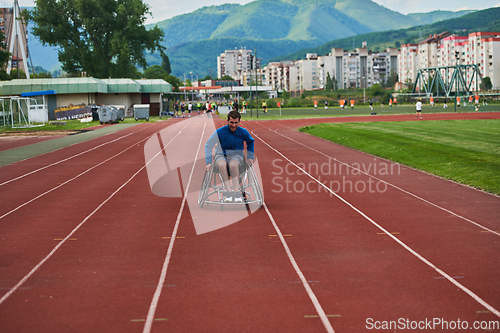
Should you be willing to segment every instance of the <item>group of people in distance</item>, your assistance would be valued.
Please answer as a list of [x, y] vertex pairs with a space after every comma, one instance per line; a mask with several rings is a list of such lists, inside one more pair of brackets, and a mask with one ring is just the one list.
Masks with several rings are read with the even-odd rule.
[[[222, 103], [217, 103], [214, 101], [207, 100], [205, 101], [199, 101], [194, 104], [190, 101], [174, 101], [171, 106], [167, 106], [167, 112], [174, 116], [176, 118], [186, 118], [186, 111], [189, 117], [191, 117], [191, 113], [198, 112], [200, 115], [202, 111], [207, 114], [207, 117], [210, 117], [213, 111], [217, 109], [218, 106], [222, 106]], [[237, 100], [232, 101], [226, 104], [230, 106], [231, 110], [235, 110], [240, 112], [240, 105]], [[241, 113], [246, 113], [246, 101], [241, 101]], [[169, 110], [172, 106], [173, 111]]]

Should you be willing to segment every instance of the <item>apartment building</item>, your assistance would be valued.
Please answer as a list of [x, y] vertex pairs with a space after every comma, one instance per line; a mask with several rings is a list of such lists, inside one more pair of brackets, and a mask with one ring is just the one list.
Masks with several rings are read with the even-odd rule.
[[295, 65], [295, 61], [284, 61], [280, 62], [271, 62], [263, 69], [264, 73], [264, 78], [265, 84], [273, 87], [273, 89], [279, 92], [288, 91], [290, 90], [290, 68]]
[[217, 74], [219, 79], [226, 75], [230, 76], [235, 79], [243, 73], [250, 71], [251, 68], [256, 69], [260, 68], [261, 59], [256, 59], [252, 54], [252, 50], [248, 50], [243, 48], [244, 49], [227, 50], [223, 53], [219, 54], [221, 55], [217, 57]]
[[465, 57], [464, 64], [474, 64], [478, 65], [480, 71], [484, 77], [488, 77], [491, 79], [493, 90], [500, 90], [500, 32], [476, 32], [469, 34], [467, 44], [463, 46], [463, 52]]
[[[408, 44], [402, 45], [398, 58], [399, 68], [398, 72], [399, 76], [399, 81], [405, 83], [415, 81], [419, 69], [435, 67], [477, 64], [483, 78], [488, 77], [491, 79], [494, 91], [500, 89], [500, 32], [477, 32], [471, 33], [467, 36], [462, 36], [452, 35], [447, 32], [441, 34], [430, 36], [417, 44]], [[468, 70], [465, 74], [467, 80], [472, 79], [471, 89], [475, 91], [479, 84], [475, 82], [472, 71]], [[449, 80], [454, 71], [441, 71], [441, 75]]]
[[399, 53], [398, 60], [399, 65], [398, 68], [399, 81], [404, 83], [413, 82], [415, 81], [417, 74], [417, 66], [415, 66], [416, 62], [418, 58], [418, 44], [405, 44], [401, 46]]
[[326, 80], [329, 74], [332, 79], [335, 79], [337, 84], [336, 89], [358, 88], [369, 87], [375, 84], [382, 84], [386, 82], [391, 75], [395, 75], [397, 72], [398, 63], [397, 59], [398, 53], [397, 49], [390, 48], [383, 52], [373, 52], [366, 49], [368, 48], [359, 48], [354, 52], [349, 52], [342, 49], [332, 49], [331, 53], [325, 56], [318, 56], [315, 54], [308, 54], [305, 60], [301, 60], [295, 61], [295, 66], [290, 66], [289, 86], [291, 91], [325, 89], [326, 84]]

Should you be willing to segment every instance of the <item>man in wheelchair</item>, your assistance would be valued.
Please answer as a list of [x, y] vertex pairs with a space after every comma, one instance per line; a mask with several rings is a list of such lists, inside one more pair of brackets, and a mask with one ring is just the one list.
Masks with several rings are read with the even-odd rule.
[[[216, 130], [208, 140], [205, 147], [205, 152], [206, 170], [209, 171], [212, 167], [212, 162], [216, 166], [223, 180], [225, 190], [224, 197], [224, 203], [239, 203], [243, 202], [243, 195], [240, 186], [240, 168], [245, 167], [244, 146], [245, 141], [247, 148], [247, 156], [246, 163], [252, 166], [254, 157], [254, 140], [248, 131], [240, 126], [241, 116], [238, 111], [233, 110], [229, 112], [227, 116], [228, 124]], [[212, 158], [212, 150], [216, 146], [215, 157]]]

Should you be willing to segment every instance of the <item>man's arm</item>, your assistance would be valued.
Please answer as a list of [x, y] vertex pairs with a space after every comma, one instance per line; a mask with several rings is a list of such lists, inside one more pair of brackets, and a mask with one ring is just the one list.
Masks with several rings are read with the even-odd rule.
[[206, 145], [205, 146], [205, 160], [207, 169], [208, 171], [211, 167], [212, 161], [212, 151], [216, 144], [219, 140], [218, 135], [216, 130], [207, 141]]
[[246, 136], [245, 140], [247, 147], [247, 163], [251, 165], [253, 164], [254, 154], [254, 139], [247, 130], [246, 132]]

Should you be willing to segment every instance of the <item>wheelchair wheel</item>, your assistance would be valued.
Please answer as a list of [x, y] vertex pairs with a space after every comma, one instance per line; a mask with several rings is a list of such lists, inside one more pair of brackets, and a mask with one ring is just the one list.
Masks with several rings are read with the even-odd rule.
[[212, 176], [213, 173], [213, 169], [210, 170], [205, 172], [202, 182], [201, 187], [199, 194], [198, 203], [201, 208], [202, 208], [204, 204], [210, 187], [210, 183]]
[[259, 204], [263, 204], [263, 198], [262, 191], [260, 186], [259, 181], [254, 170], [253, 166], [249, 166], [248, 169], [248, 175], [250, 184], [251, 184], [254, 191], [255, 199]]

